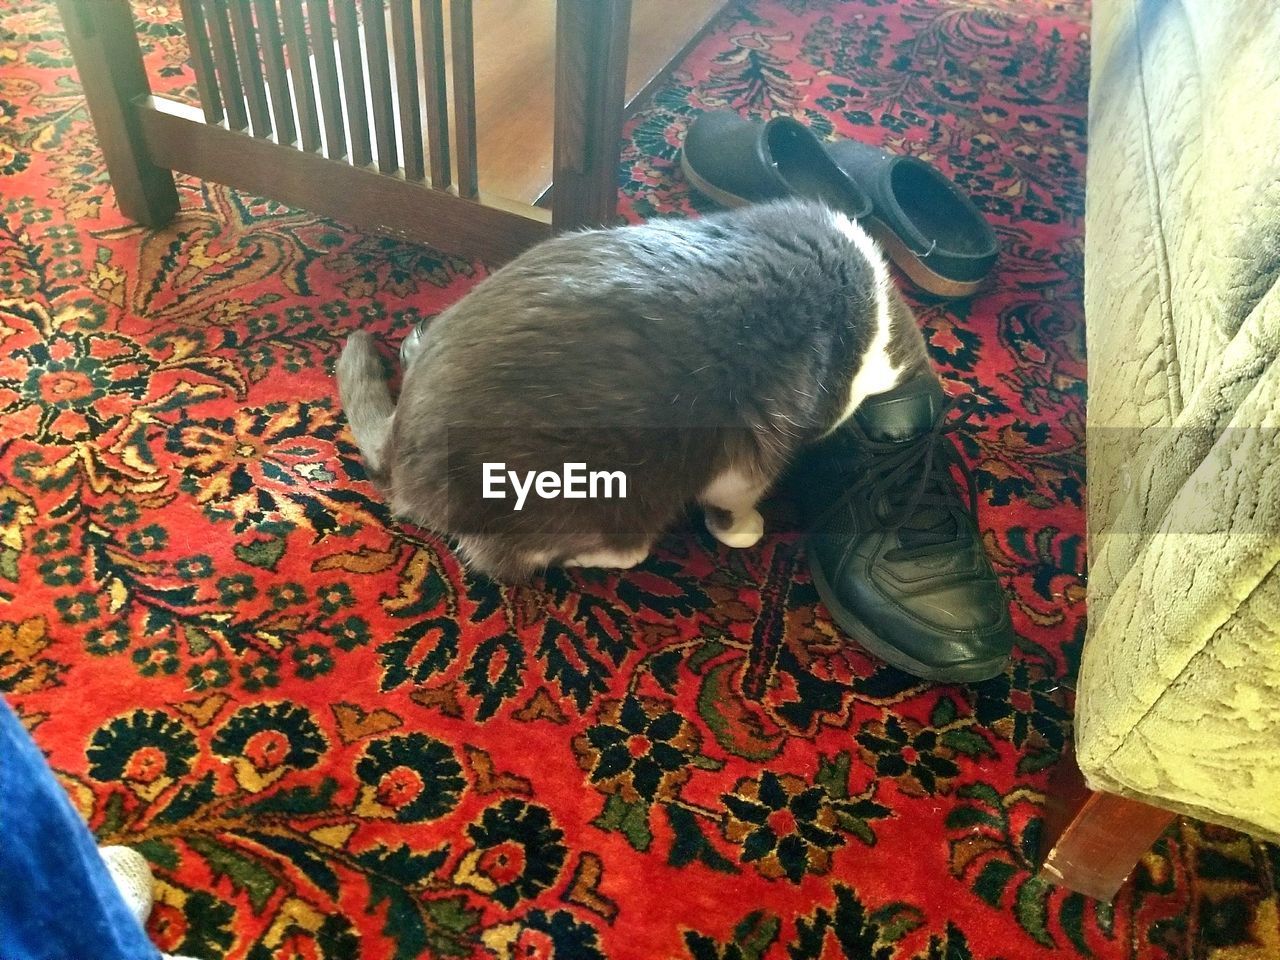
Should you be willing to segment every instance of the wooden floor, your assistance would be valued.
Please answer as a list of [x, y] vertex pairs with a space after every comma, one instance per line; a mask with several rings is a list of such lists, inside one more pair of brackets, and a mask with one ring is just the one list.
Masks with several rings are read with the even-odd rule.
[[[515, 200], [533, 203], [551, 184], [555, 0], [483, 0], [474, 4], [478, 169], [481, 190]], [[705, 26], [724, 4], [723, 0], [633, 0], [626, 98], [630, 103]]]

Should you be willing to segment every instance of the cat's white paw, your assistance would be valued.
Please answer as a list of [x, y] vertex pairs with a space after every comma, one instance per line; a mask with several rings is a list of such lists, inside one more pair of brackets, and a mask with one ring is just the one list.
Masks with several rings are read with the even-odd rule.
[[753, 510], [733, 514], [733, 523], [727, 527], [720, 527], [712, 521], [710, 513], [706, 518], [706, 527], [716, 539], [727, 546], [735, 548], [747, 548], [755, 545], [764, 534], [764, 520], [758, 510]]
[[648, 548], [639, 548], [632, 551], [615, 551], [604, 549], [579, 554], [564, 561], [564, 566], [619, 569], [629, 569], [641, 563], [648, 555]]

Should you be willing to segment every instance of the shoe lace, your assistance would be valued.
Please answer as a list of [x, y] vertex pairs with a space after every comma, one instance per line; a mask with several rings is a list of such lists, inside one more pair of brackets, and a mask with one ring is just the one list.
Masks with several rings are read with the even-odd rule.
[[888, 529], [898, 535], [900, 546], [885, 554], [888, 560], [913, 559], [947, 551], [966, 535], [967, 526], [956, 512], [963, 509], [952, 470], [959, 471], [968, 493], [968, 516], [977, 516], [977, 488], [973, 474], [950, 435], [957, 433], [969, 420], [977, 408], [972, 395], [947, 398], [930, 429], [907, 441], [882, 441], [869, 438], [855, 418], [848, 424], [861, 451], [867, 455], [860, 460], [863, 473], [819, 516], [818, 525], [856, 500], [877, 505], [884, 499], [895, 509], [886, 522]]

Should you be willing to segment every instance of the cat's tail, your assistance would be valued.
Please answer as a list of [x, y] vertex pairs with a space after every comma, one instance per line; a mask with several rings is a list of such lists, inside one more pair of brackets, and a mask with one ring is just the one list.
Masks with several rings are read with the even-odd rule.
[[356, 331], [350, 335], [338, 362], [336, 370], [341, 404], [364, 460], [366, 470], [375, 482], [385, 482], [387, 477], [385, 461], [395, 407], [384, 368], [373, 338], [366, 331]]

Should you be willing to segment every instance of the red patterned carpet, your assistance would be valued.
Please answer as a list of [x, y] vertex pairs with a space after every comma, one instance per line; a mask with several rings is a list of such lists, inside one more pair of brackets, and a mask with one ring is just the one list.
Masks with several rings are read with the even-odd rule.
[[[1182, 821], [1152, 850], [1113, 906], [1101, 906], [1033, 878], [1045, 778], [1070, 732], [1070, 685], [1084, 627], [1082, 225], [1088, 42], [1085, 0], [757, 0], [726, 13], [626, 134], [624, 210], [629, 219], [702, 210], [673, 162], [690, 117], [707, 108], [795, 113], [820, 130], [931, 158], [968, 188], [999, 230], [1004, 253], [991, 291], [967, 303], [919, 306], [934, 358], [949, 381], [982, 401], [964, 439], [980, 485], [987, 544], [1013, 596], [1020, 647], [1006, 676], [970, 688], [927, 685], [881, 665], [835, 634], [789, 535], [731, 553], [692, 527], [673, 530], [645, 566], [627, 574], [555, 573], [522, 590], [470, 579], [440, 541], [392, 525], [364, 475], [338, 407], [330, 368], [345, 334], [359, 324], [394, 337], [464, 294], [483, 268], [185, 179], [182, 215], [159, 233], [131, 227], [115, 210], [76, 78], [49, 0], [5, 0], [0, 22], [0, 682], [103, 840], [140, 847], [162, 881], [150, 931], [163, 948], [204, 958], [604, 957], [627, 960], [855, 957], [894, 959], [1280, 957], [1276, 851], [1222, 830]], [[155, 85], [170, 91], [189, 85], [175, 1], [136, 2]]]

